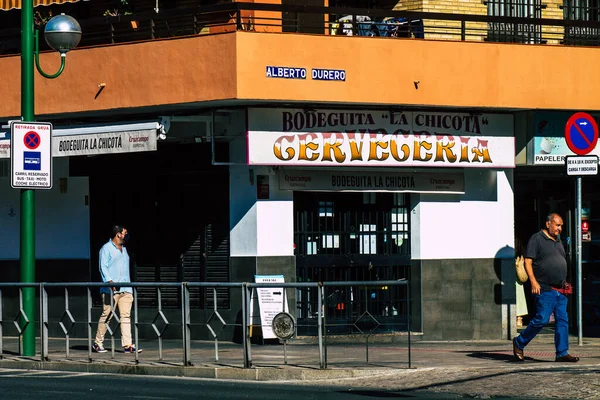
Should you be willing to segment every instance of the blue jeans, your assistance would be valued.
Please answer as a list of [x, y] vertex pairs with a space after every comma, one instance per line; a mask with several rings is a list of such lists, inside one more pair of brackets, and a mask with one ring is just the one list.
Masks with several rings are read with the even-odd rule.
[[554, 342], [556, 350], [556, 357], [561, 357], [568, 354], [568, 319], [567, 308], [568, 300], [567, 296], [562, 294], [555, 290], [542, 291], [539, 295], [534, 295], [536, 302], [536, 314], [533, 320], [529, 323], [527, 327], [515, 340], [517, 347], [523, 349], [543, 328], [549, 321], [551, 313], [554, 313], [556, 326]]

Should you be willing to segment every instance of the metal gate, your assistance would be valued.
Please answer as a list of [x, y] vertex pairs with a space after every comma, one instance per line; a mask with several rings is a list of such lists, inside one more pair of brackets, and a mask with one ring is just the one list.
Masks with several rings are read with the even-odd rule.
[[[585, 21], [596, 22], [600, 21], [600, 5], [598, 0], [564, 0], [563, 5], [564, 19], [572, 21]], [[591, 26], [565, 26], [564, 44], [573, 45], [577, 45], [596, 46], [600, 45], [600, 41], [599, 37], [600, 31], [597, 27]]]
[[[364, 193], [334, 193], [296, 192], [294, 196], [295, 218], [295, 249], [298, 282], [371, 281], [409, 279], [410, 251], [409, 197], [405, 194], [372, 192]], [[363, 290], [347, 290], [343, 287], [331, 286], [326, 293], [328, 324], [335, 326], [335, 319], [339, 319], [343, 330], [329, 333], [352, 333], [353, 325], [347, 323], [358, 318], [366, 312], [379, 317], [384, 317], [407, 311], [402, 299], [406, 298], [406, 286], [389, 287], [385, 286]], [[311, 325], [310, 320], [316, 318], [317, 310], [316, 293], [299, 293], [297, 300], [297, 315], [300, 325]], [[364, 308], [368, 297], [368, 309]]]
[[[503, 22], [488, 22], [488, 35], [486, 40], [494, 42], [528, 43], [533, 44], [537, 44], [542, 43], [542, 33], [540, 25], [523, 23]], [[488, 16], [506, 17], [529, 18], [538, 19], [542, 17], [541, 9], [545, 7], [540, 0], [487, 0], [483, 3], [487, 5], [487, 12]]]

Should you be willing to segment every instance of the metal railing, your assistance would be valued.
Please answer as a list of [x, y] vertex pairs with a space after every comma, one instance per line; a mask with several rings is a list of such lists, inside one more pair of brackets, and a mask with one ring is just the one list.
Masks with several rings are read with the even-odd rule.
[[[327, 309], [327, 315], [330, 321], [339, 320], [343, 322], [351, 320], [355, 316], [361, 313], [365, 299], [369, 302], [369, 311], [375, 315], [383, 317], [391, 315], [396, 311], [406, 315], [408, 306], [405, 302], [407, 286], [396, 286], [375, 285], [358, 291], [352, 287], [345, 287], [327, 286], [327, 290], [324, 305]], [[409, 279], [410, 266], [406, 265], [345, 265], [338, 267], [318, 267], [308, 265], [297, 267], [297, 282], [356, 281], [365, 281], [374, 282], [390, 280]], [[298, 294], [296, 300], [298, 318], [316, 318], [315, 312], [317, 308], [316, 299], [317, 293], [308, 292]], [[353, 332], [340, 332], [344, 327], [339, 327], [334, 330], [340, 333], [350, 334]], [[352, 326], [345, 326], [350, 330]]]
[[[525, 16], [508, 16], [478, 15], [371, 9], [270, 4], [237, 2], [232, 3], [149, 12], [84, 19], [79, 21], [83, 31], [80, 47], [123, 43], [239, 31], [321, 34], [326, 35], [376, 36], [389, 38], [408, 37], [442, 40], [480, 41], [549, 44], [600, 45], [600, 38], [593, 33], [600, 32], [600, 22], [595, 9], [585, 10], [575, 14], [569, 9], [563, 19], [535, 18], [539, 13]], [[20, 54], [20, 28], [0, 29], [0, 54]], [[46, 43], [40, 43], [41, 50], [48, 49]]]
[[[134, 344], [138, 349], [141, 327], [149, 327], [142, 336], [147, 343], [156, 342], [158, 362], [164, 360], [164, 333], [172, 324], [161, 304], [161, 290], [177, 288], [181, 296], [180, 323], [181, 334], [175, 339], [181, 342], [178, 353], [183, 366], [194, 366], [193, 332], [199, 326], [205, 327], [214, 343], [214, 361], [219, 361], [219, 346], [232, 344], [220, 338], [223, 327], [231, 327], [241, 330], [241, 358], [244, 369], [254, 366], [252, 355], [252, 341], [257, 342], [251, 332], [264, 328], [254, 310], [252, 302], [258, 288], [274, 288], [283, 289], [284, 295], [290, 301], [289, 313], [295, 321], [296, 331], [304, 325], [316, 327], [318, 359], [319, 368], [326, 369], [328, 364], [327, 340], [328, 330], [342, 323], [350, 324], [360, 337], [365, 339], [366, 363], [369, 363], [369, 338], [376, 333], [406, 332], [404, 337], [408, 353], [407, 366], [411, 368], [410, 343], [410, 309], [408, 280], [387, 281], [264, 283], [165, 282], [161, 283], [135, 282], [121, 284], [133, 288], [134, 301], [131, 317]], [[5, 342], [10, 336], [5, 322], [7, 314], [11, 315], [15, 333], [20, 337], [30, 324], [35, 324], [35, 317], [25, 314], [22, 307], [23, 288], [35, 288], [39, 301], [39, 322], [40, 362], [50, 361], [49, 343], [52, 327], [64, 339], [66, 359], [71, 357], [71, 340], [85, 340], [74, 332], [74, 328], [83, 322], [86, 327], [87, 361], [91, 363], [94, 359], [92, 350], [94, 330], [99, 318], [92, 318], [93, 305], [92, 289], [113, 286], [108, 283], [73, 282], [63, 283], [0, 283], [0, 358], [6, 358]], [[374, 287], [407, 288], [403, 291], [405, 298], [391, 300], [404, 306], [390, 308], [384, 315], [380, 314], [370, 296], [363, 296], [348, 321], [342, 322], [338, 319], [329, 321], [328, 309], [325, 305], [329, 290], [342, 288], [357, 293], [362, 290], [367, 291]], [[212, 310], [205, 310], [208, 317], [201, 321], [196, 311], [190, 308], [190, 291], [193, 287], [212, 290], [214, 297], [217, 289], [239, 290], [241, 321], [228, 321], [222, 316], [233, 311], [220, 309], [214, 300]], [[296, 299], [307, 295], [306, 290], [316, 294], [315, 317], [309, 320], [295, 318]], [[159, 300], [155, 310], [140, 312], [138, 306], [138, 288], [155, 288]], [[115, 338], [119, 321], [118, 310], [107, 324], [111, 345], [111, 359], [115, 356]], [[287, 346], [294, 344], [295, 335], [289, 340], [284, 340], [283, 352], [285, 363]], [[139, 356], [136, 352], [134, 361], [139, 364]]]

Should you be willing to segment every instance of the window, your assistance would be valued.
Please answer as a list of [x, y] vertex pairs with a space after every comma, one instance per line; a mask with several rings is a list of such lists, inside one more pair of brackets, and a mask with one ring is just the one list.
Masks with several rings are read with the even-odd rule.
[[370, 257], [357, 257], [355, 267], [365, 260], [376, 260], [379, 256], [384, 263], [390, 262], [390, 257], [407, 257], [410, 251], [410, 223], [409, 206], [410, 196], [404, 193], [342, 192], [316, 193], [312, 192], [294, 192], [295, 222], [295, 254], [305, 256], [328, 256], [320, 261], [328, 265], [345, 265], [357, 256], [368, 256]]
[[333, 211], [333, 202], [325, 201], [320, 201], [319, 204], [319, 217], [332, 217], [334, 216]]
[[[564, 19], [574, 21], [591, 21], [596, 22], [600, 21], [599, 14], [599, 0], [564, 0], [563, 7]], [[593, 27], [567, 26], [565, 30], [564, 44], [600, 45], [598, 37], [600, 33], [598, 28]]]
[[391, 211], [390, 215], [391, 221], [391, 238], [396, 246], [400, 247], [409, 236], [408, 211], [405, 202], [406, 197], [402, 194], [394, 193], [394, 206]]
[[[507, 21], [508, 22], [490, 22], [489, 27], [487, 40], [494, 42], [533, 43], [542, 43], [541, 36], [541, 26], [533, 24], [519, 24]], [[541, 18], [541, 12], [542, 6], [540, 0], [491, 0], [487, 2], [488, 16], [530, 18]]]
[[372, 205], [376, 204], [377, 199], [376, 197], [376, 193], [374, 192], [367, 192], [363, 193], [363, 204], [368, 205], [366, 204], [370, 204]]

